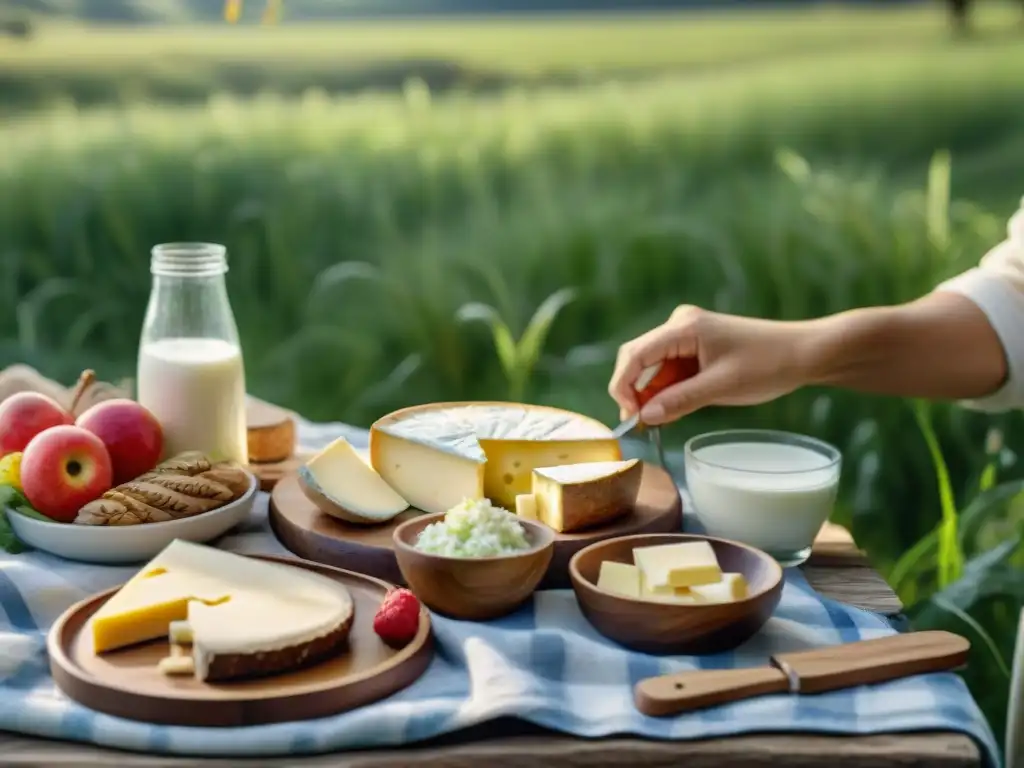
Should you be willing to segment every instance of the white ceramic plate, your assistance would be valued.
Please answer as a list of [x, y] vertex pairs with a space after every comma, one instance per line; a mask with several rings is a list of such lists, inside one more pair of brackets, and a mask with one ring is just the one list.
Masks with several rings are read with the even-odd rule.
[[173, 539], [182, 539], [197, 543], [205, 543], [223, 534], [247, 518], [252, 509], [258, 487], [257, 478], [250, 474], [248, 490], [238, 499], [212, 511], [176, 520], [127, 526], [99, 526], [79, 525], [42, 521], [11, 511], [5, 513], [17, 538], [35, 548], [71, 560], [103, 564], [125, 564], [147, 561], [164, 549]]

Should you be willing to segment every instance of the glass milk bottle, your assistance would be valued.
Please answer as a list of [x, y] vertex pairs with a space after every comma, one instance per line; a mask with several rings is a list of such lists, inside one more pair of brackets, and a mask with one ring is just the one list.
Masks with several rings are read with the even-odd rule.
[[184, 451], [201, 451], [213, 460], [231, 460], [247, 464], [246, 393], [244, 370], [237, 328], [227, 293], [224, 274], [228, 271], [225, 246], [202, 243], [175, 243], [154, 246], [151, 259], [152, 287], [142, 332], [138, 360], [137, 389], [139, 402], [155, 415], [163, 427], [165, 458]]

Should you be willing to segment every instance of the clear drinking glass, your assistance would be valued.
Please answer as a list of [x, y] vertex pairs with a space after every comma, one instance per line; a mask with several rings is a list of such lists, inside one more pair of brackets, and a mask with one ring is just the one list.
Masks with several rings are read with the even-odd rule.
[[784, 567], [799, 565], [809, 557], [814, 540], [833, 510], [841, 471], [841, 454], [835, 447], [814, 438], [785, 432], [765, 430], [730, 430], [705, 434], [690, 439], [685, 446], [685, 469], [688, 489], [694, 504], [694, 512], [707, 534], [745, 543], [769, 553]]
[[165, 457], [192, 450], [201, 451], [214, 460], [231, 460], [247, 464], [246, 397], [244, 367], [235, 319], [229, 301], [224, 278], [228, 269], [225, 246], [203, 243], [173, 243], [154, 246], [151, 261], [152, 287], [141, 336], [138, 360], [137, 389], [139, 402], [155, 415], [164, 429]]

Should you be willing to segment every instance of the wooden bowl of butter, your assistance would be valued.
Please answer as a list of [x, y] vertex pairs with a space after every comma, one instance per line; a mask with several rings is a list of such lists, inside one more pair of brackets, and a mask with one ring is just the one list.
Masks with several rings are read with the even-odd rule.
[[651, 654], [708, 654], [734, 649], [758, 632], [780, 602], [783, 584], [783, 568], [769, 555], [745, 544], [717, 538], [686, 534], [653, 534], [622, 537], [597, 542], [577, 552], [569, 563], [569, 573], [578, 602], [585, 617], [601, 634], [626, 647]]

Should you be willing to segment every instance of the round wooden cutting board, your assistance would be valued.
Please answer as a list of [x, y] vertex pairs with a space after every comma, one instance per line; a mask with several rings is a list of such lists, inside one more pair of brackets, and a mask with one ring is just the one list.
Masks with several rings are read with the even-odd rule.
[[95, 656], [88, 620], [119, 588], [115, 588], [91, 597], [69, 608], [52, 627], [47, 640], [51, 672], [56, 683], [69, 697], [90, 708], [115, 716], [157, 724], [208, 727], [242, 726], [309, 719], [332, 715], [382, 699], [414, 683], [427, 668], [433, 656], [429, 614], [422, 610], [417, 637], [402, 650], [391, 649], [372, 631], [373, 618], [390, 585], [372, 577], [290, 558], [257, 555], [261, 559], [283, 563], [320, 573], [347, 586], [355, 604], [354, 621], [347, 647], [340, 655], [307, 668], [264, 678], [209, 684], [187, 677], [167, 677], [156, 668], [160, 660], [170, 654], [167, 641], [155, 641]]
[[[278, 482], [270, 494], [270, 524], [284, 546], [303, 558], [361, 572], [398, 584], [404, 583], [394, 555], [392, 533], [399, 524], [422, 513], [412, 509], [381, 525], [365, 526], [351, 525], [322, 513], [303, 493], [296, 475], [289, 475]], [[678, 489], [669, 474], [659, 467], [645, 463], [634, 512], [606, 526], [575, 533], [557, 534], [551, 563], [539, 589], [571, 588], [568, 572], [568, 562], [577, 551], [599, 540], [638, 534], [682, 532], [682, 509]]]

